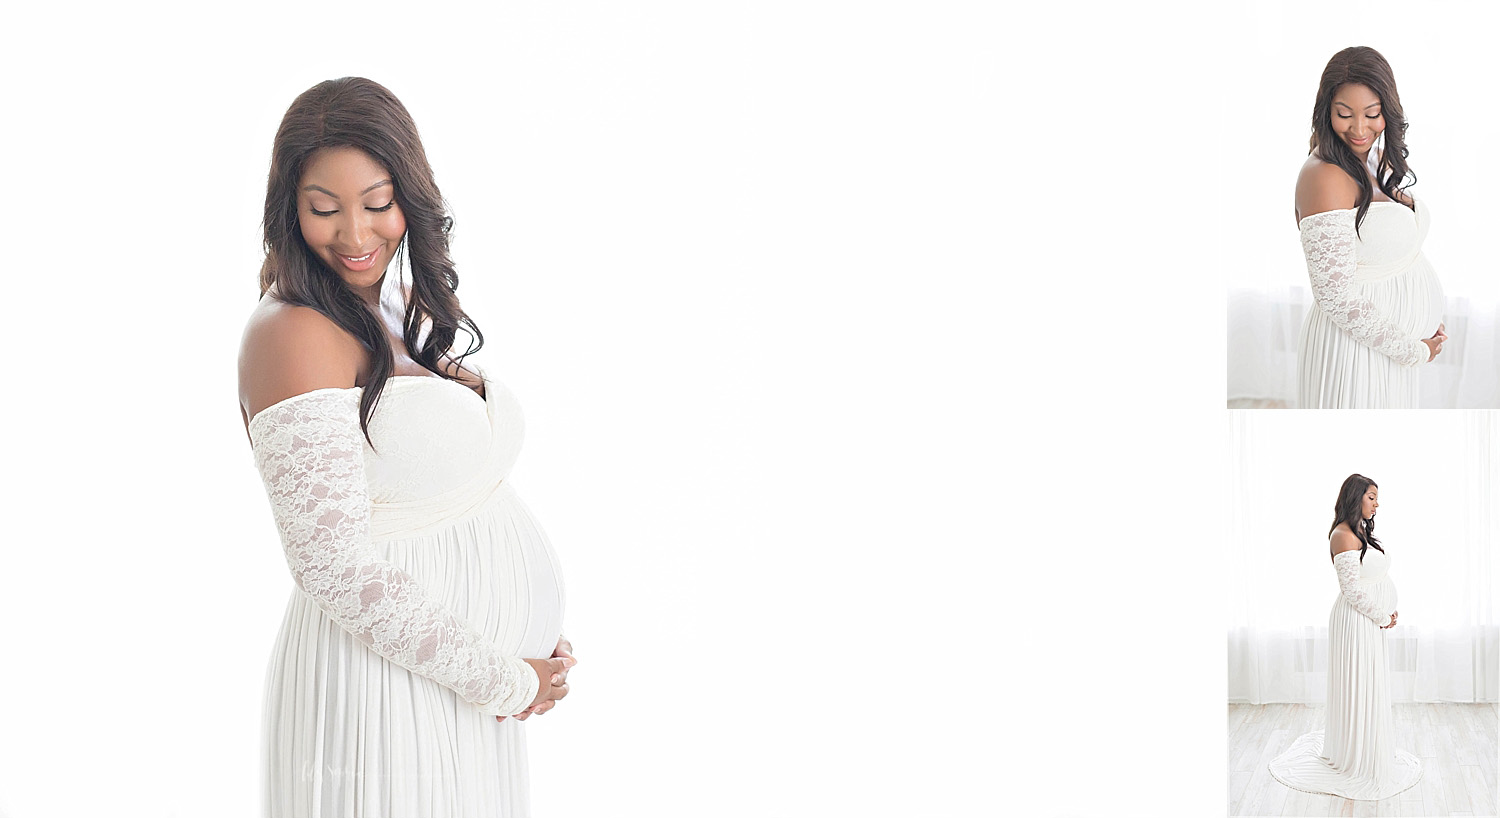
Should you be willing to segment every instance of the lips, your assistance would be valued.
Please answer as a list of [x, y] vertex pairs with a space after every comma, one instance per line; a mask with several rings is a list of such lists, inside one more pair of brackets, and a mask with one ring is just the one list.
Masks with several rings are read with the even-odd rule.
[[362, 255], [353, 256], [335, 252], [335, 257], [348, 269], [355, 272], [366, 271], [373, 267], [379, 254], [379, 247]]

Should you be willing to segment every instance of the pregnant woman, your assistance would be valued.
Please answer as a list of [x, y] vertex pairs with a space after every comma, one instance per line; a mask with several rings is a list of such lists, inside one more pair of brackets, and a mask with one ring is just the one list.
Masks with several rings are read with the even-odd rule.
[[[457, 277], [448, 251], [449, 220], [411, 117], [391, 92], [370, 80], [347, 78], [319, 84], [296, 98], [276, 133], [265, 207], [261, 298], [248, 323], [239, 359], [240, 407], [295, 584], [267, 673], [264, 718], [264, 813], [271, 816], [523, 816], [529, 814], [523, 727], [518, 721], [547, 710], [566, 694], [571, 648], [561, 636], [563, 592], [558, 562], [543, 532], [505, 480], [519, 450], [522, 416], [505, 386], [464, 360], [483, 339], [456, 299]], [[474, 339], [463, 354], [450, 355], [460, 326]], [[410, 288], [402, 284], [402, 258], [409, 258]]]
[[1398, 624], [1396, 588], [1388, 575], [1390, 559], [1373, 533], [1379, 490], [1374, 481], [1354, 473], [1343, 482], [1335, 509], [1336, 515], [1330, 535], [1330, 550], [1340, 589], [1330, 614], [1326, 729], [1306, 734], [1270, 763], [1270, 772], [1278, 781], [1294, 789], [1360, 800], [1378, 800], [1395, 795], [1418, 783], [1422, 774], [1421, 762], [1410, 753], [1397, 750], [1383, 631]]
[[1418, 408], [1420, 368], [1439, 354], [1447, 337], [1442, 321], [1443, 291], [1421, 248], [1430, 223], [1429, 207], [1404, 191], [1416, 182], [1407, 165], [1404, 137], [1407, 126], [1389, 63], [1372, 48], [1356, 47], [1337, 52], [1324, 69], [1315, 104], [1310, 156], [1302, 168], [1296, 187], [1296, 213], [1315, 303], [1303, 325], [1299, 341], [1298, 406], [1302, 408]]

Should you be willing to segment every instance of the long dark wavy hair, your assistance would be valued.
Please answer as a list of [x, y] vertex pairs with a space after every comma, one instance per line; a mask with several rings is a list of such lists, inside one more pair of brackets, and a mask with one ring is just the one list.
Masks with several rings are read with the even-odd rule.
[[1408, 126], [1398, 95], [1392, 68], [1381, 54], [1369, 47], [1350, 47], [1336, 53], [1327, 64], [1320, 80], [1314, 107], [1309, 152], [1318, 151], [1322, 160], [1340, 167], [1360, 185], [1356, 204], [1356, 231], [1364, 219], [1373, 198], [1373, 187], [1366, 168], [1353, 151], [1333, 130], [1332, 111], [1333, 97], [1341, 86], [1356, 84], [1367, 86], [1379, 98], [1385, 123], [1383, 134], [1384, 146], [1376, 171], [1376, 178], [1382, 191], [1394, 201], [1401, 202], [1400, 192], [1416, 184], [1416, 177], [1407, 164], [1409, 150], [1404, 141]]
[[398, 275], [409, 253], [412, 288], [404, 312], [403, 340], [414, 361], [440, 376], [454, 380], [440, 361], [453, 347], [460, 326], [470, 338], [467, 349], [455, 359], [458, 364], [483, 346], [482, 332], [461, 308], [456, 295], [458, 279], [448, 248], [452, 223], [410, 113], [388, 89], [366, 78], [348, 77], [319, 83], [297, 97], [284, 116], [275, 136], [263, 220], [265, 256], [259, 283], [262, 297], [274, 283], [274, 296], [283, 302], [313, 308], [353, 335], [369, 351], [371, 369], [360, 400], [360, 427], [369, 441], [368, 420], [394, 368], [393, 348], [377, 314], [305, 244], [299, 225], [297, 193], [307, 161], [320, 149], [351, 147], [363, 151], [390, 174], [397, 203], [408, 226], [386, 273]]
[[1359, 474], [1351, 474], [1342, 484], [1335, 507], [1335, 517], [1329, 532], [1330, 536], [1340, 523], [1347, 524], [1350, 529], [1361, 542], [1360, 557], [1361, 563], [1368, 547], [1373, 547], [1383, 553], [1383, 549], [1373, 534], [1374, 522], [1373, 517], [1367, 521], [1362, 519], [1362, 497], [1371, 486], [1378, 487], [1374, 480]]

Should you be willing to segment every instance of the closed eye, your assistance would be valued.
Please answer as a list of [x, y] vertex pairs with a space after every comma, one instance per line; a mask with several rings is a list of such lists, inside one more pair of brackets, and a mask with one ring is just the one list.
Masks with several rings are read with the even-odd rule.
[[[384, 213], [391, 209], [396, 205], [394, 199], [386, 205], [379, 207], [368, 207], [366, 209], [372, 212]], [[310, 208], [310, 211], [315, 215], [324, 217], [336, 214], [337, 210], [322, 211], [315, 208]]]

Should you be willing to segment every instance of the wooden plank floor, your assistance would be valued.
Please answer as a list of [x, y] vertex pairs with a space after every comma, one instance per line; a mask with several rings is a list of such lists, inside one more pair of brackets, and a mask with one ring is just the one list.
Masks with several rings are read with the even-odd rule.
[[1238, 398], [1240, 399], [1228, 399], [1227, 404], [1227, 409], [1285, 409], [1292, 408], [1292, 402], [1278, 399]]
[[1297, 737], [1324, 727], [1323, 706], [1294, 704], [1228, 705], [1228, 816], [1236, 816], [1476, 816], [1497, 816], [1497, 727], [1500, 723], [1500, 706], [1493, 704], [1395, 704], [1396, 746], [1420, 757], [1424, 768], [1422, 781], [1405, 792], [1381, 801], [1355, 801], [1328, 795], [1315, 795], [1290, 789], [1271, 778], [1267, 764]]

